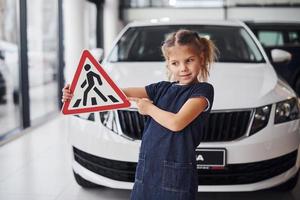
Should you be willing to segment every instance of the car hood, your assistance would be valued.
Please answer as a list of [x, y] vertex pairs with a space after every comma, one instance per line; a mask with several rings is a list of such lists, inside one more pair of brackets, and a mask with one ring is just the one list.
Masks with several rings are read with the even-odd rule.
[[[213, 110], [233, 109], [250, 108], [257, 107], [280, 101], [296, 95], [293, 91], [286, 83], [279, 79], [271, 66], [267, 63], [249, 64], [251, 63], [215, 63], [212, 67], [208, 81], [210, 83], [214, 86], [214, 97]], [[120, 62], [116, 63], [105, 63], [103, 66], [107, 72], [119, 87], [142, 87], [149, 84], [163, 80], [167, 80], [165, 63], [161, 62], [153, 62], [149, 63], [137, 62]]]

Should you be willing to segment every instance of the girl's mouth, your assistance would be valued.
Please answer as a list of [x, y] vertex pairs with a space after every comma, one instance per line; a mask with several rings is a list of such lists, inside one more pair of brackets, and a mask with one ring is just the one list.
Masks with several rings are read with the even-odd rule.
[[184, 78], [189, 77], [192, 75], [190, 74], [186, 74], [184, 75], [180, 75], [180, 77]]

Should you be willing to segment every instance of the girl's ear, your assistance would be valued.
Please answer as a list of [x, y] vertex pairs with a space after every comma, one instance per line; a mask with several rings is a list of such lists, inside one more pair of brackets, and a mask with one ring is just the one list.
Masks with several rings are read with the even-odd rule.
[[200, 52], [199, 59], [200, 57], [200, 62], [201, 66], [204, 66], [205, 64], [205, 59], [203, 51], [201, 54]]

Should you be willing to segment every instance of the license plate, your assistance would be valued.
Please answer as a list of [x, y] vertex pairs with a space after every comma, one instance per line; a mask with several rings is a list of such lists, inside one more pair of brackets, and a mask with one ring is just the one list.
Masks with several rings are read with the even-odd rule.
[[195, 150], [197, 151], [196, 152], [197, 168], [202, 168], [207, 169], [213, 167], [225, 167], [226, 163], [226, 149], [211, 149], [209, 148], [205, 149], [199, 148]]

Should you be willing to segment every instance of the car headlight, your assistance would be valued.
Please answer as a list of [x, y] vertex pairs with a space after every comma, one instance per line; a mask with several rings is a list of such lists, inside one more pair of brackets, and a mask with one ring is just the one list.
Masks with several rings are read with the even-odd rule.
[[116, 116], [115, 112], [111, 111], [103, 111], [105, 112], [91, 113], [87, 113], [76, 115], [73, 116], [86, 120], [95, 122], [99, 122], [99, 119], [95, 117], [98, 113], [100, 117], [100, 122], [107, 128], [112, 131], [116, 133], [118, 133], [117, 129]]
[[74, 115], [74, 116], [82, 119], [91, 121], [95, 121], [95, 113], [83, 113], [85, 114], [80, 114]]
[[254, 118], [250, 132], [250, 136], [251, 135], [261, 130], [262, 129], [267, 126], [269, 119], [271, 109], [271, 105], [267, 105], [265, 106], [259, 107], [255, 109]]
[[277, 124], [286, 122], [294, 120], [299, 119], [299, 110], [298, 99], [296, 98], [292, 98], [287, 100], [279, 102], [276, 105], [275, 114], [275, 118], [274, 123]]
[[117, 128], [116, 117], [116, 113], [113, 111], [106, 111], [104, 112], [99, 112], [100, 116], [100, 120], [103, 125], [107, 128], [115, 133], [119, 134], [118, 133]]

